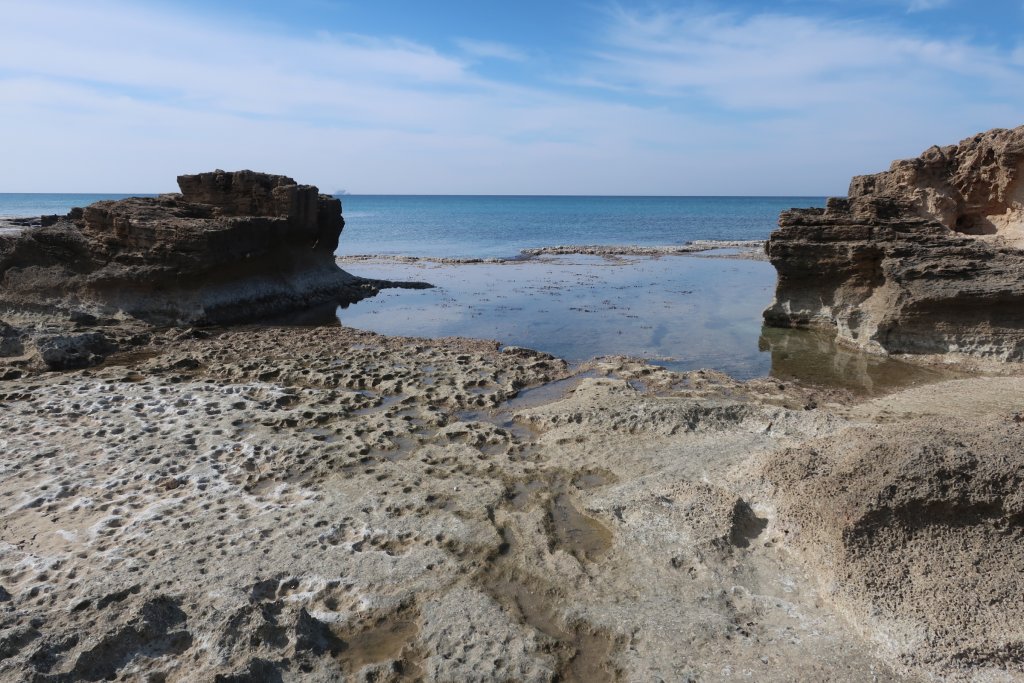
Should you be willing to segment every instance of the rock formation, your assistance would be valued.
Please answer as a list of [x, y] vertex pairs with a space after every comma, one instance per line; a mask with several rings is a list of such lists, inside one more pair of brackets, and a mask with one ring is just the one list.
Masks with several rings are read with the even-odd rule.
[[336, 267], [334, 252], [344, 225], [340, 200], [320, 194], [315, 186], [299, 185], [291, 178], [248, 171], [218, 171], [178, 177], [181, 193], [96, 203], [15, 234], [0, 235], [0, 304], [11, 310], [30, 310], [111, 316], [124, 314], [151, 322], [178, 324], [236, 322], [274, 316], [323, 304], [354, 301], [374, 293], [383, 283], [361, 280]]
[[918, 158], [894, 162], [888, 172], [853, 178], [847, 198], [830, 198], [825, 209], [797, 209], [782, 213], [766, 249], [778, 272], [777, 296], [764, 315], [768, 326], [817, 328], [834, 331], [839, 340], [876, 352], [906, 354], [962, 354], [1001, 360], [1024, 361], [1024, 126], [1011, 130], [996, 129], [945, 147], [932, 147]]
[[[1024, 636], [1024, 575], [1020, 570], [1024, 557], [1024, 500], [1020, 485], [1024, 477], [1024, 433], [1018, 420], [999, 414], [991, 417], [941, 417], [897, 424], [861, 426], [769, 456], [764, 472], [776, 504], [777, 526], [807, 561], [829, 599], [881, 653], [909, 671], [926, 671], [936, 680], [1008, 680], [1021, 680]], [[961, 395], [969, 395], [968, 382]]]

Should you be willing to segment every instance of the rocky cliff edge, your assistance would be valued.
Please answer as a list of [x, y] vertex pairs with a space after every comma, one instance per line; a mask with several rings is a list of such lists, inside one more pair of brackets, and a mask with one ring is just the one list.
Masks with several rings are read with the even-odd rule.
[[1024, 360], [1024, 126], [1009, 130], [991, 130], [946, 147], [932, 147], [915, 159], [895, 161], [888, 172], [852, 178], [848, 198], [830, 198], [825, 209], [796, 209], [782, 213], [767, 246], [769, 258], [779, 273], [775, 301], [763, 314], [768, 326], [817, 328], [833, 331], [840, 340], [875, 352], [899, 354], [950, 355], [1016, 361]]
[[355, 301], [375, 292], [380, 284], [361, 280], [336, 267], [334, 252], [344, 225], [340, 200], [319, 193], [317, 187], [299, 184], [289, 177], [246, 171], [218, 171], [178, 177], [181, 194], [98, 202], [19, 233], [0, 235], [0, 305], [9, 310], [33, 310], [53, 314], [122, 315], [163, 324], [229, 323], [274, 316], [326, 303]]

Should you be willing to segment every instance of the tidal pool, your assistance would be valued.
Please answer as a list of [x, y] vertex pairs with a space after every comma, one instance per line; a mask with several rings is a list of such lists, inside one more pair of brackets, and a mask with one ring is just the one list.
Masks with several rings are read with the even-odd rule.
[[336, 312], [341, 324], [391, 335], [434, 337], [458, 336], [494, 339], [504, 344], [531, 347], [576, 363], [606, 354], [641, 357], [676, 370], [715, 369], [742, 380], [770, 375], [872, 394], [949, 376], [945, 373], [837, 347], [821, 336], [802, 331], [762, 328], [762, 312], [771, 302], [776, 278], [774, 267], [763, 261], [695, 256], [631, 257], [618, 259], [578, 255], [513, 261], [451, 264], [425, 260], [411, 263], [388, 259], [340, 263], [350, 273], [370, 278], [427, 281], [436, 287], [422, 290], [391, 289]]
[[418, 280], [433, 283], [436, 288], [423, 290], [384, 290], [377, 296], [339, 310], [338, 319], [345, 325], [387, 334], [434, 337], [457, 336], [496, 339], [505, 344], [530, 347], [576, 362], [603, 355], [629, 355], [650, 359], [677, 369], [715, 368], [742, 379], [767, 374], [771, 360], [758, 349], [762, 312], [770, 301], [775, 281], [774, 269], [766, 262], [689, 257], [631, 258], [627, 260], [607, 260], [601, 257], [571, 256], [496, 263], [440, 264], [425, 262], [411, 264], [392, 261], [342, 263], [342, 267], [358, 276], [399, 280]]

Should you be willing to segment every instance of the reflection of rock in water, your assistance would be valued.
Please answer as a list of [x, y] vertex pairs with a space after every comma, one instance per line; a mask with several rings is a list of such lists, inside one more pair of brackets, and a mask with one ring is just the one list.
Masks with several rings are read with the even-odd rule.
[[952, 378], [953, 372], [908, 364], [888, 357], [864, 353], [838, 344], [830, 337], [813, 331], [764, 327], [759, 340], [759, 350], [771, 352], [771, 376], [781, 379], [794, 379], [807, 383], [848, 389], [856, 393], [876, 394], [916, 384]]

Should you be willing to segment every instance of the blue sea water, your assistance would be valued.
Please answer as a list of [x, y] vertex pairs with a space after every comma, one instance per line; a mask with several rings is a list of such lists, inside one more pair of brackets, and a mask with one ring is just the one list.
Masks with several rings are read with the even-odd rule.
[[[346, 224], [338, 255], [378, 254], [384, 259], [344, 261], [343, 267], [357, 275], [384, 279], [429, 281], [437, 286], [429, 290], [388, 290], [337, 312], [342, 324], [388, 334], [441, 337], [455, 335], [494, 339], [547, 351], [575, 362], [610, 353], [640, 356], [679, 370], [709, 367], [743, 378], [769, 375], [872, 392], [899, 384], [933, 380], [916, 369], [850, 352], [800, 331], [762, 329], [761, 313], [771, 300], [776, 274], [770, 263], [694, 256], [644, 257], [611, 260], [582, 256], [444, 266], [434, 261], [407, 263], [386, 258], [390, 255], [481, 258], [517, 256], [522, 248], [566, 244], [674, 245], [694, 240], [766, 240], [780, 211], [794, 207], [824, 206], [824, 197], [572, 197], [550, 196], [386, 196], [344, 195], [342, 199]], [[95, 201], [130, 196], [121, 194], [0, 194], [0, 218], [60, 214]]]
[[824, 206], [824, 197], [649, 197], [495, 196], [366, 196], [341, 196], [346, 223], [339, 250], [340, 255], [389, 254], [461, 257], [512, 257], [523, 248], [567, 244], [614, 244], [671, 245], [699, 239], [730, 240], [766, 239], [775, 226], [780, 211], [795, 207]]
[[436, 337], [459, 336], [497, 340], [505, 344], [535, 348], [576, 363], [607, 354], [641, 357], [680, 371], [711, 367], [742, 379], [768, 374], [771, 358], [760, 350], [761, 313], [771, 298], [775, 280], [774, 268], [768, 262], [688, 256], [618, 259], [576, 255], [528, 260], [441, 265], [431, 262], [402, 263], [387, 259], [343, 264], [346, 270], [365, 277], [431, 282], [435, 288], [418, 290], [384, 290], [379, 295], [338, 311], [338, 319], [345, 325], [391, 335]]
[[[616, 244], [671, 245], [698, 239], [738, 240], [765, 239], [774, 227], [780, 211], [794, 207], [824, 206], [824, 197], [687, 197], [441, 196], [342, 195], [346, 226], [339, 248], [339, 255], [378, 254], [461, 257], [513, 257], [523, 248], [564, 244]], [[123, 194], [0, 194], [0, 217], [67, 213], [71, 208], [102, 200], [127, 197]]]
[[0, 218], [13, 217], [29, 217], [45, 215], [62, 215], [76, 207], [83, 207], [97, 201], [112, 199], [120, 199], [132, 196], [153, 196], [151, 195], [112, 194], [47, 193], [0, 193]]

